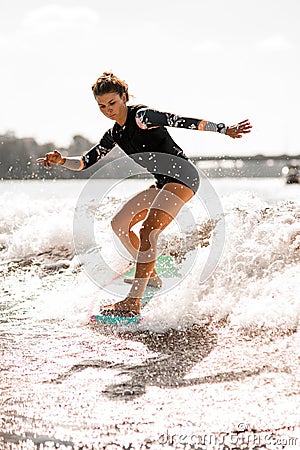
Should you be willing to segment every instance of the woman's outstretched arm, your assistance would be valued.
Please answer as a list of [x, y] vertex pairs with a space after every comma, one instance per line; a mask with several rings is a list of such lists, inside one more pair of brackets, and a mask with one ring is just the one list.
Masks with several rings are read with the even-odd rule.
[[59, 151], [55, 150], [46, 154], [45, 157], [37, 159], [37, 162], [43, 162], [45, 168], [51, 168], [51, 164], [56, 164], [61, 165], [66, 168], [77, 171], [83, 170], [93, 165], [102, 158], [113, 148], [115, 144], [112, 138], [111, 130], [108, 130], [104, 135], [98, 144], [94, 145], [84, 156], [63, 157]]
[[51, 168], [52, 164], [62, 165], [63, 166], [72, 170], [82, 170], [84, 167], [84, 162], [82, 156], [66, 157], [62, 157], [61, 153], [59, 151], [55, 150], [52, 152], [50, 152], [45, 155], [45, 157], [38, 158], [36, 162], [43, 162], [45, 168]]
[[239, 123], [239, 124], [227, 127], [224, 123], [215, 123], [207, 120], [185, 117], [170, 113], [160, 111], [148, 108], [140, 108], [136, 113], [136, 122], [139, 127], [143, 129], [148, 129], [165, 126], [180, 128], [184, 128], [196, 130], [217, 132], [228, 135], [233, 138], [238, 138], [242, 137], [242, 134], [250, 132], [252, 127], [248, 119]]

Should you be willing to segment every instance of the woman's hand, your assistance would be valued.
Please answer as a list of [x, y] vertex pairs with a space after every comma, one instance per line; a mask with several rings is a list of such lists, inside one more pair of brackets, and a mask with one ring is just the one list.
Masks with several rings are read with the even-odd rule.
[[35, 161], [39, 162], [43, 162], [45, 168], [51, 168], [51, 164], [64, 164], [65, 160], [57, 150], [52, 151], [54, 152], [50, 152], [46, 154], [44, 158], [39, 158]]
[[232, 138], [242, 138], [243, 134], [245, 134], [251, 132], [251, 129], [252, 127], [249, 120], [248, 119], [236, 124], [238, 125], [229, 126], [226, 131], [226, 135], [230, 136]]

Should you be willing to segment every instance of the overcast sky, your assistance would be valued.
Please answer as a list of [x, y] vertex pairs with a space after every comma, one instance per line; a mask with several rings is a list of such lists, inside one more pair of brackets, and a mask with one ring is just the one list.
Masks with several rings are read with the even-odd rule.
[[101, 116], [92, 94], [91, 85], [104, 70], [111, 70], [127, 82], [135, 103], [141, 103], [166, 111], [208, 120], [230, 124], [249, 118], [253, 125], [253, 134], [234, 141], [219, 134], [182, 130], [171, 130], [172, 134], [188, 155], [253, 154], [300, 153], [299, 113], [300, 105], [300, 0], [175, 0], [152, 0], [148, 2], [139, 0], [61, 0], [52, 3], [44, 0], [2, 0], [0, 6], [1, 21], [0, 38], [1, 60], [0, 105], [0, 134], [12, 129], [18, 137], [32, 136], [40, 143], [53, 142], [58, 146], [68, 145], [75, 134], [81, 134], [96, 143], [112, 122]]

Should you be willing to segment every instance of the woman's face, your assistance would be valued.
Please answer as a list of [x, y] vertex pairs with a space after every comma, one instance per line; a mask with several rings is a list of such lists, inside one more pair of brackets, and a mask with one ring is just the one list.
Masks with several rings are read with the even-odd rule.
[[124, 93], [121, 97], [117, 92], [113, 92], [104, 94], [95, 97], [101, 112], [107, 117], [118, 122], [125, 122], [127, 114], [126, 97]]

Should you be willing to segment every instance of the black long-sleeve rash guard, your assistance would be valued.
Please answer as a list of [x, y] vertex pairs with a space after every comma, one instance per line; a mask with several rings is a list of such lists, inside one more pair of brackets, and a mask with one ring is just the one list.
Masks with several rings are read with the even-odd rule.
[[[203, 131], [213, 131], [221, 133], [226, 133], [226, 128], [223, 123], [217, 124], [203, 120], [184, 117], [151, 109], [143, 105], [128, 106], [126, 123], [122, 126], [115, 122], [114, 126], [106, 132], [98, 144], [93, 147], [83, 156], [84, 168], [85, 169], [91, 166], [106, 155], [116, 144], [138, 164], [143, 167], [155, 177], [157, 181], [157, 186], [161, 188], [165, 183], [175, 181], [187, 185], [196, 192], [199, 181], [198, 173], [183, 151], [174, 141], [165, 127], [167, 126], [191, 129]], [[172, 158], [172, 155], [180, 158], [180, 161], [174, 162], [177, 158]]]
[[159, 126], [166, 126], [171, 127], [191, 129], [203, 131], [210, 131], [215, 132], [226, 133], [226, 126], [222, 123], [216, 124], [212, 122], [207, 121], [200, 119], [189, 118], [176, 115], [172, 113], [162, 112], [153, 109], [145, 108], [140, 108], [136, 113], [136, 121], [139, 127], [143, 129], [150, 129]]
[[127, 120], [123, 126], [115, 123], [114, 126], [105, 133], [99, 143], [93, 147], [83, 156], [84, 168], [85, 169], [91, 166], [106, 155], [116, 144], [131, 157], [136, 153], [151, 152], [155, 151], [161, 153], [173, 154], [187, 159], [183, 152], [173, 140], [164, 126], [204, 131], [210, 131], [222, 133], [226, 133], [226, 126], [222, 123], [218, 124], [200, 119], [189, 118], [148, 108], [143, 105], [128, 106]]

